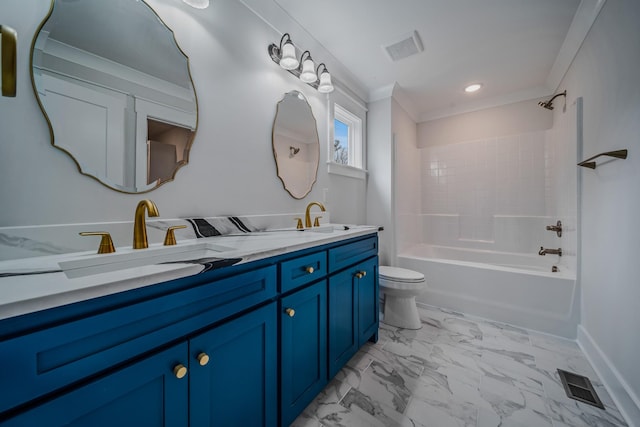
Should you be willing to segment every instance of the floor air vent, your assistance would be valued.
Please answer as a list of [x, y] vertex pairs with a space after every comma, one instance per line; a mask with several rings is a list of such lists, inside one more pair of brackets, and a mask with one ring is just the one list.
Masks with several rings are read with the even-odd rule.
[[605, 409], [593, 387], [589, 378], [573, 373], [559, 369], [558, 372], [566, 393], [568, 397], [593, 406], [603, 409]]

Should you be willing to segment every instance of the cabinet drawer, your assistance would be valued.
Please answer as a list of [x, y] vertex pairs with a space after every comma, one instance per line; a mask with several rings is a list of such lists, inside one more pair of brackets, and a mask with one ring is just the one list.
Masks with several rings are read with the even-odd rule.
[[[189, 289], [63, 324], [0, 342], [0, 365], [7, 367], [0, 378], [0, 413], [15, 406], [107, 369], [221, 320], [243, 310], [273, 298], [276, 294], [276, 265], [263, 268], [205, 284]], [[19, 388], [18, 384], [29, 384]]]
[[351, 243], [336, 247], [329, 250], [329, 272], [334, 272], [361, 261], [378, 253], [378, 241], [377, 235]]
[[65, 426], [154, 426], [177, 427], [185, 426], [189, 420], [188, 407], [188, 377], [178, 379], [172, 370], [180, 363], [186, 363], [188, 343], [184, 342], [126, 367], [115, 371], [26, 411], [0, 424], [5, 427], [46, 426], [50, 427]]
[[325, 276], [327, 272], [327, 256], [325, 250], [280, 263], [280, 292], [284, 293], [304, 285], [312, 282]]

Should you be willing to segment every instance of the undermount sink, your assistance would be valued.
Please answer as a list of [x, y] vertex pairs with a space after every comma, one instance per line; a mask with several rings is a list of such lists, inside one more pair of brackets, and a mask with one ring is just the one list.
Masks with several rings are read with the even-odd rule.
[[221, 258], [221, 253], [234, 250], [234, 248], [206, 242], [172, 246], [164, 246], [150, 247], [146, 249], [119, 248], [117, 252], [109, 254], [90, 254], [59, 262], [59, 266], [68, 278], [77, 278], [131, 268], [141, 267], [154, 264], [204, 259], [205, 258]]

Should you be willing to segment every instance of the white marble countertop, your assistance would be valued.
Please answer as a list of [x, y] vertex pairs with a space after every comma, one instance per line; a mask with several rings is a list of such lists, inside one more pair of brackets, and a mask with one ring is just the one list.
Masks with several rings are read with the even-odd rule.
[[116, 248], [116, 253], [99, 255], [94, 252], [81, 252], [4, 261], [0, 261], [0, 320], [41, 310], [185, 277], [201, 273], [206, 268], [202, 264], [178, 261], [208, 258], [219, 259], [241, 258], [236, 264], [244, 263], [378, 232], [378, 226], [350, 226], [328, 224], [314, 230], [275, 230], [235, 234], [180, 241], [176, 246], [165, 247], [160, 244], [150, 245], [148, 249], [136, 250], [130, 248]]

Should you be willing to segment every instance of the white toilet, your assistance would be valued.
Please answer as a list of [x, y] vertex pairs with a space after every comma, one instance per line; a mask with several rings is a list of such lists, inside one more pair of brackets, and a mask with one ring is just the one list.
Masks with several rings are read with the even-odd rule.
[[379, 266], [379, 278], [380, 292], [384, 299], [384, 309], [382, 322], [388, 325], [408, 329], [419, 329], [422, 327], [417, 308], [415, 298], [417, 296], [425, 290], [426, 284], [425, 279], [423, 274], [415, 271], [402, 268], [387, 266]]

